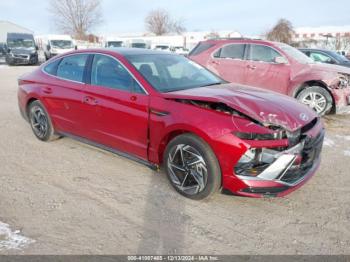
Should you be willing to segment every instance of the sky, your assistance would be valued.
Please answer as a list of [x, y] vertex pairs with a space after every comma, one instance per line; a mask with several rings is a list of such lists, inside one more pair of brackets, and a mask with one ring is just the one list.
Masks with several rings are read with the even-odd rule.
[[[102, 0], [102, 10], [104, 23], [95, 29], [93, 33], [100, 34], [127, 33], [145, 32], [144, 19], [150, 10], [160, 8], [168, 10], [174, 18], [183, 20], [187, 31], [211, 31], [228, 30], [237, 31], [246, 36], [257, 36], [264, 33], [275, 24], [279, 18], [285, 18], [291, 21], [294, 27], [303, 27], [334, 26], [350, 25], [350, 0], [292, 0], [288, 1], [276, 0], [165, 0]], [[39, 34], [58, 33], [47, 10], [49, 2], [48, 0], [0, 0], [0, 20], [7, 20], [23, 26]]]

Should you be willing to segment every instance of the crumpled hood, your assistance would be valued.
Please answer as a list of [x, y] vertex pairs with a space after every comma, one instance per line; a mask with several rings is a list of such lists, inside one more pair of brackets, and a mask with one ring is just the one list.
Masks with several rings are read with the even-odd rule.
[[301, 104], [293, 98], [273, 92], [247, 86], [234, 84], [224, 84], [205, 87], [195, 88], [162, 94], [167, 98], [176, 99], [188, 99], [215, 102], [220, 102], [224, 103], [235, 110], [256, 120], [265, 125], [273, 125], [280, 126], [291, 132], [296, 130], [313, 120], [317, 115], [316, 113], [306, 106]]
[[346, 67], [338, 65], [322, 63], [312, 63], [314, 64], [309, 64], [310, 71], [311, 70], [315, 70], [327, 72], [342, 73], [346, 74], [350, 74], [350, 69]]

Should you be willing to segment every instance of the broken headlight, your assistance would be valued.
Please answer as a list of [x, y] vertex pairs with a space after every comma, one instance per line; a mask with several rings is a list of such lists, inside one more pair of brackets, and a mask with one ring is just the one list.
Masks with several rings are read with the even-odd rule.
[[286, 138], [286, 135], [284, 131], [278, 131], [280, 132], [262, 134], [258, 133], [253, 133], [239, 132], [235, 132], [234, 135], [241, 139], [246, 140], [275, 140], [282, 139]]
[[[250, 148], [252, 149], [248, 149], [238, 162], [238, 163], [234, 169], [235, 169], [235, 173], [238, 175], [247, 176], [252, 176], [254, 177], [258, 175], [268, 167], [274, 160], [274, 156], [266, 151], [268, 149], [262, 149]], [[269, 150], [272, 151], [274, 150]]]
[[345, 88], [349, 86], [350, 75], [343, 74], [339, 74], [339, 82], [338, 87], [341, 88]]

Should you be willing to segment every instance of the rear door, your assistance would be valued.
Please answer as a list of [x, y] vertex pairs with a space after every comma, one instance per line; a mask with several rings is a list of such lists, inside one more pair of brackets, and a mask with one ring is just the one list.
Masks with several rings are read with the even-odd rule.
[[83, 117], [85, 116], [82, 105], [83, 93], [85, 86], [84, 80], [85, 68], [89, 55], [87, 54], [77, 54], [75, 55], [71, 55], [54, 61], [48, 64], [43, 70], [48, 75], [52, 76], [51, 80], [42, 85], [42, 96], [49, 111], [51, 117], [59, 131], [73, 134], [79, 136], [86, 136], [86, 130], [83, 125], [84, 124]]
[[97, 143], [134, 155], [147, 161], [148, 131], [148, 111], [149, 97], [138, 82], [134, 79], [130, 72], [115, 58], [107, 55], [99, 54], [95, 54], [92, 61], [91, 66], [89, 83], [85, 86], [83, 102], [86, 106], [90, 108], [85, 126], [90, 130], [89, 138]]
[[209, 60], [208, 68], [213, 71], [221, 77], [227, 81], [236, 83], [245, 84], [245, 75], [246, 61], [244, 60], [245, 54], [246, 45], [244, 44], [234, 43], [236, 44], [228, 44], [217, 50]]
[[267, 89], [284, 94], [287, 94], [287, 89], [289, 85], [290, 79], [290, 64], [279, 64], [275, 62], [275, 58], [283, 56], [278, 51], [269, 46], [257, 44], [250, 44], [248, 49], [247, 62], [245, 69], [245, 83], [248, 85]]

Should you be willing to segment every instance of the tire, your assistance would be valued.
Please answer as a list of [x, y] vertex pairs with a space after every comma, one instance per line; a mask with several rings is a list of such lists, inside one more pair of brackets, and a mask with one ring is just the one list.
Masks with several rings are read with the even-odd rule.
[[[190, 199], [199, 200], [209, 197], [219, 190], [221, 183], [221, 170], [217, 158], [208, 144], [200, 138], [191, 134], [184, 134], [178, 136], [171, 140], [167, 146], [163, 157], [163, 161], [168, 179], [177, 192]], [[184, 162], [181, 159], [181, 155], [183, 156]]]
[[321, 116], [326, 114], [329, 113], [332, 108], [333, 104], [333, 99], [329, 92], [324, 88], [319, 86], [312, 86], [304, 89], [296, 96], [297, 100], [313, 109], [317, 114]]
[[55, 136], [54, 128], [51, 121], [50, 117], [42, 103], [40, 101], [36, 100], [31, 103], [28, 107], [28, 114], [29, 120], [32, 130], [34, 134], [39, 140], [44, 141], [52, 141], [60, 137], [56, 135]]

